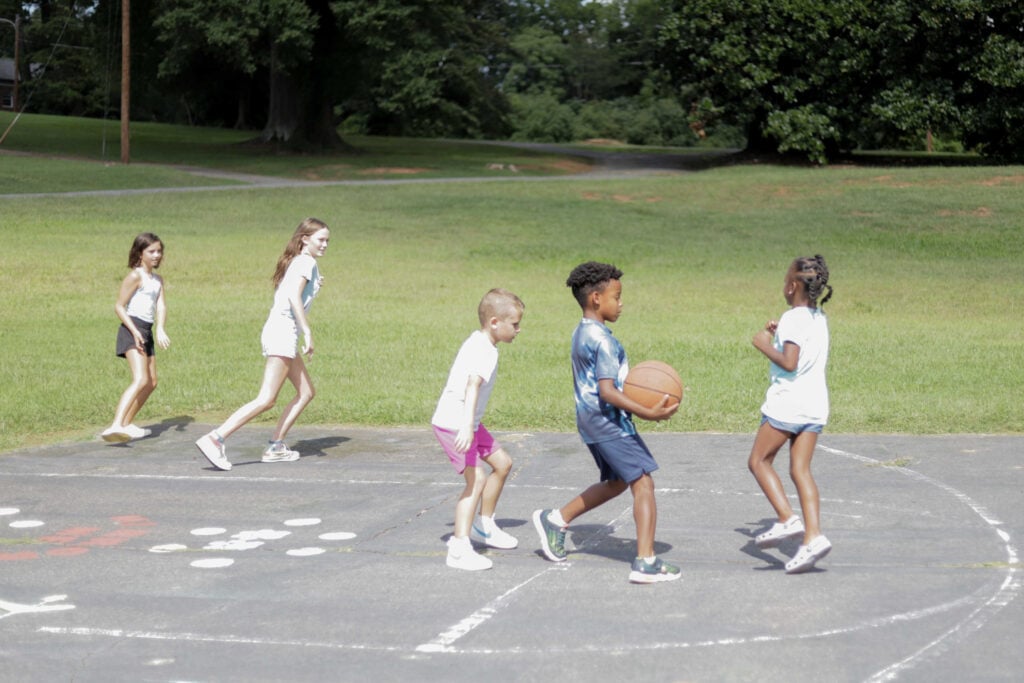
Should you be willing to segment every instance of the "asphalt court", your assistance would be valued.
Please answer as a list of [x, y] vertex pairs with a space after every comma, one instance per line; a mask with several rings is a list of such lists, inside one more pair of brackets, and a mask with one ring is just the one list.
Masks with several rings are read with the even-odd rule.
[[151, 681], [530, 681], [549, 680], [758, 681], [1020, 680], [1024, 665], [1019, 545], [1023, 527], [1024, 438], [1008, 436], [822, 436], [813, 467], [822, 493], [822, 523], [835, 548], [813, 573], [788, 577], [782, 569], [796, 542], [762, 553], [751, 538], [771, 522], [772, 512], [745, 465], [753, 434], [645, 434], [657, 459], [658, 553], [683, 567], [682, 581], [639, 587], [626, 581], [636, 542], [628, 492], [569, 527], [570, 561], [556, 565], [543, 559], [529, 518], [533, 509], [559, 506], [596, 478], [593, 462], [575, 434], [497, 433], [515, 462], [496, 517], [521, 543], [514, 551], [488, 551], [495, 568], [473, 573], [447, 569], [443, 558], [460, 483], [427, 428], [398, 430], [297, 426], [290, 444], [304, 454], [298, 462], [262, 464], [258, 458], [268, 427], [248, 426], [228, 441], [231, 472], [213, 471], [192, 444], [209, 427], [172, 421], [155, 425], [155, 436], [130, 444], [67, 443], [0, 454], [0, 680]]

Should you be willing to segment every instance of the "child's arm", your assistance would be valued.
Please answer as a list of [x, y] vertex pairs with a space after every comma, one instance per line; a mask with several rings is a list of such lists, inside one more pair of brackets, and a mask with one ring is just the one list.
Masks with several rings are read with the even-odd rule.
[[753, 337], [752, 344], [760, 351], [773, 363], [787, 372], [793, 372], [798, 366], [800, 345], [788, 341], [784, 343], [782, 353], [774, 347], [773, 339], [778, 325], [777, 321], [771, 320]]
[[144, 345], [143, 337], [127, 312], [127, 306], [132, 297], [141, 285], [141, 276], [133, 269], [123, 280], [119, 290], [117, 299], [115, 303], [115, 313], [123, 324], [131, 333], [134, 339], [136, 347], [143, 351]]
[[164, 329], [166, 318], [166, 305], [164, 295], [165, 286], [162, 286], [160, 290], [156, 304], [155, 319], [155, 340], [161, 349], [167, 349], [170, 344], [170, 339], [166, 334]]
[[629, 412], [644, 420], [655, 421], [666, 420], [676, 413], [679, 407], [679, 402], [669, 404], [670, 396], [666, 394], [659, 404], [649, 408], [637, 402], [630, 398], [616, 387], [613, 379], [601, 379], [598, 381], [600, 398], [604, 401], [618, 408]]
[[476, 409], [483, 378], [478, 375], [470, 375], [467, 382], [464, 405], [465, 412], [463, 418], [463, 425], [458, 431], [454, 443], [457, 452], [461, 454], [466, 452], [472, 443], [475, 433], [474, 426]]
[[314, 350], [314, 346], [312, 334], [308, 321], [305, 310], [302, 304], [302, 294], [308, 280], [304, 277], [300, 277], [296, 287], [289, 294], [289, 301], [293, 314], [295, 320], [300, 332], [304, 338], [304, 343], [302, 347], [302, 353], [311, 358]]

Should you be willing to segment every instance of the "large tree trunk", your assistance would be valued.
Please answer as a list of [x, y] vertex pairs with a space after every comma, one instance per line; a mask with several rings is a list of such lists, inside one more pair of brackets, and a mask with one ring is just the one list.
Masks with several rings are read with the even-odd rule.
[[259, 138], [264, 142], [287, 142], [291, 140], [298, 126], [298, 106], [295, 86], [291, 77], [287, 74], [279, 70], [276, 56], [277, 50], [276, 46], [272, 46], [269, 74], [269, 97], [267, 122]]

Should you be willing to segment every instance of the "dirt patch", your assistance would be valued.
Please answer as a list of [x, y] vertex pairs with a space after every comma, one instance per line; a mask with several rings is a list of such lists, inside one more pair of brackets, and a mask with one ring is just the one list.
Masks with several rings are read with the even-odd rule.
[[311, 181], [332, 180], [342, 177], [350, 171], [352, 167], [348, 164], [330, 164], [307, 170], [302, 173], [303, 178]]
[[590, 172], [592, 170], [592, 166], [582, 162], [567, 159], [563, 160], [558, 160], [546, 165], [549, 167], [559, 171], [573, 174]]
[[593, 138], [582, 141], [582, 144], [588, 145], [612, 147], [617, 146], [624, 146], [627, 144], [619, 140], [600, 138]]
[[1013, 175], [1009, 176], [998, 176], [978, 182], [980, 185], [987, 186], [1016, 185], [1024, 183], [1024, 175]]
[[652, 203], [663, 201], [663, 198], [659, 196], [647, 196], [623, 194], [609, 194], [593, 192], [585, 192], [581, 194], [582, 199], [593, 201], [612, 201], [620, 203], [631, 203], [635, 202]]
[[991, 208], [982, 206], [972, 210], [941, 210], [937, 212], [937, 215], [944, 217], [961, 216], [967, 216], [979, 218], [987, 218], [992, 216], [993, 212]]

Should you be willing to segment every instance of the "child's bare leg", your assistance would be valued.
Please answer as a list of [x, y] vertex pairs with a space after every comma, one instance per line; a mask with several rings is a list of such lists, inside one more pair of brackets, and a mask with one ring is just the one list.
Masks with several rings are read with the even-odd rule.
[[483, 487], [480, 502], [480, 511], [482, 516], [493, 517], [495, 512], [496, 506], [512, 466], [511, 458], [504, 449], [500, 448], [488, 456], [485, 460], [492, 469], [491, 473], [486, 477], [486, 481]]
[[[135, 348], [127, 350], [125, 356], [132, 374], [132, 381], [123, 393], [116, 408], [113, 426], [126, 426], [135, 413], [131, 411], [132, 406], [143, 393], [150, 382], [149, 373], [149, 365], [147, 357]], [[147, 398], [148, 393], [144, 393]]]
[[273, 406], [280, 390], [288, 374], [292, 359], [276, 356], [269, 356], [266, 360], [266, 364], [260, 389], [256, 398], [235, 411], [216, 431], [224, 439], [252, 419]]
[[773, 466], [774, 460], [778, 452], [789, 438], [790, 434], [774, 429], [769, 423], [763, 423], [758, 430], [748, 461], [748, 467], [776, 513], [780, 522], [788, 520], [793, 514], [793, 509], [784, 491], [782, 483]]
[[150, 355], [147, 359], [148, 376], [148, 380], [129, 407], [124, 416], [124, 421], [122, 424], [127, 425], [133, 423], [137, 414], [156, 388], [157, 384], [156, 357]]
[[817, 433], [806, 431], [796, 436], [792, 443], [790, 451], [790, 475], [797, 489], [804, 518], [805, 530], [803, 544], [807, 544], [821, 534], [820, 527], [820, 503], [819, 492], [815, 481], [811, 473], [811, 463], [817, 440]]
[[481, 466], [471, 467], [467, 466], [463, 472], [466, 483], [465, 488], [461, 493], [456, 505], [454, 525], [454, 535], [459, 538], [468, 537], [478, 503], [483, 490], [486, 477]]
[[310, 403], [315, 396], [315, 390], [303, 360], [301, 356], [296, 356], [292, 362], [288, 374], [288, 378], [296, 389], [296, 396], [285, 407], [278, 421], [273, 434], [272, 441], [278, 441], [283, 440], [290, 429], [306, 406]]
[[654, 547], [657, 513], [654, 486], [652, 477], [646, 473], [629, 485], [633, 498], [634, 517], [637, 536], [637, 557], [648, 558], [655, 555]]
[[568, 524], [577, 517], [599, 506], [623, 493], [629, 487], [626, 482], [619, 480], [598, 482], [589, 487], [559, 510], [563, 520]]

